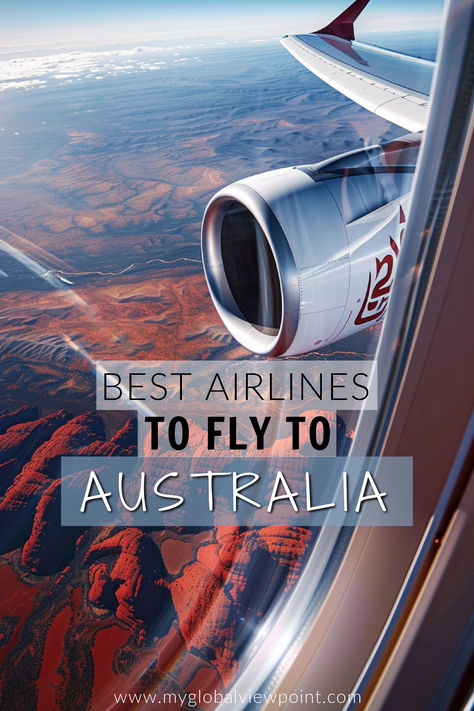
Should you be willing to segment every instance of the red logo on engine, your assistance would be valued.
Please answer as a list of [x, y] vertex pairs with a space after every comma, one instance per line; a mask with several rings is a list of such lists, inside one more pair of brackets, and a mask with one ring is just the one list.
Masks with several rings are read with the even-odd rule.
[[[370, 323], [377, 320], [382, 317], [386, 309], [392, 284], [392, 276], [395, 258], [397, 258], [399, 253], [399, 248], [391, 236], [390, 243], [391, 252], [385, 255], [382, 259], [376, 258], [375, 270], [375, 274], [369, 273], [369, 277], [366, 292], [361, 308], [354, 321], [355, 325], [362, 325]], [[400, 223], [405, 222], [405, 216], [402, 208], [400, 205]], [[400, 235], [400, 245], [403, 237], [403, 229]]]

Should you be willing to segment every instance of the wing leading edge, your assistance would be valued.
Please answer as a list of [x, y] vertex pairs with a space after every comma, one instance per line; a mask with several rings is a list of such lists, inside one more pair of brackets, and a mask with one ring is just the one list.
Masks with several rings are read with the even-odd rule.
[[353, 23], [369, 0], [357, 0], [330, 24], [315, 33], [285, 36], [281, 41], [284, 47], [302, 64], [325, 82], [368, 110], [410, 131], [420, 131], [426, 127], [428, 116], [428, 101], [435, 63], [359, 42], [354, 40]]

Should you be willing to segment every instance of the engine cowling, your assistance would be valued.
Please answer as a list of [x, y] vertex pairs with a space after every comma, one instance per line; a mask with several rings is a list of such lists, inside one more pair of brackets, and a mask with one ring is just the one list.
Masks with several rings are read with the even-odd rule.
[[231, 334], [250, 351], [267, 356], [296, 355], [320, 348], [378, 322], [384, 315], [397, 262], [421, 135], [415, 134], [386, 144], [359, 150], [313, 165], [285, 168], [256, 175], [234, 183], [219, 191], [207, 205], [202, 226], [202, 256], [208, 287], [219, 315]]

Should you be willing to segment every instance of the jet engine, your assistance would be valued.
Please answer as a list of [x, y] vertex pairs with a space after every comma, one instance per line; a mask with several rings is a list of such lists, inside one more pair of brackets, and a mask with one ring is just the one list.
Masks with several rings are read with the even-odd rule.
[[219, 191], [207, 205], [202, 224], [202, 256], [207, 283], [217, 311], [228, 330], [248, 350], [268, 356], [296, 355], [320, 348], [377, 323], [385, 313], [399, 254], [421, 134], [412, 134], [395, 141], [354, 151], [316, 164], [278, 169], [240, 180]]

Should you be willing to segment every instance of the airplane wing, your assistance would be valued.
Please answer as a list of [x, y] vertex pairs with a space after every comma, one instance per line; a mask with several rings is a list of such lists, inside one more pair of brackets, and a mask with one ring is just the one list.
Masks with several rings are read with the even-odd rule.
[[287, 35], [280, 41], [292, 55], [314, 74], [352, 100], [376, 114], [412, 132], [423, 130], [427, 124], [429, 95], [435, 62], [429, 61], [355, 41], [353, 23], [370, 0], [355, 0], [346, 10], [327, 26], [311, 34]]

